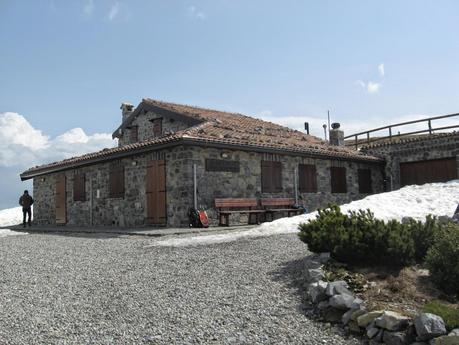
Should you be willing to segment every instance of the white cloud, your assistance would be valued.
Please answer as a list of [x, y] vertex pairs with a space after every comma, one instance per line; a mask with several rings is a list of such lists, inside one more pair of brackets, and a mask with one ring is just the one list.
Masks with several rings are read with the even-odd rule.
[[86, 17], [90, 17], [93, 14], [94, 10], [94, 0], [87, 0], [83, 8], [84, 13]]
[[108, 19], [111, 21], [115, 20], [119, 13], [120, 8], [120, 4], [119, 2], [115, 2], [110, 8], [108, 15]]
[[197, 8], [196, 6], [192, 5], [188, 7], [188, 12], [190, 16], [197, 19], [202, 20], [206, 19], [206, 16], [204, 12], [198, 9]]
[[375, 93], [379, 92], [379, 88], [380, 89], [382, 85], [383, 84], [371, 81], [370, 81], [367, 83], [361, 80], [357, 80], [355, 83], [360, 87], [367, 91], [369, 93]]
[[375, 93], [379, 92], [381, 85], [380, 83], [374, 82], [369, 81], [367, 84], [367, 91], [370, 93]]
[[16, 113], [8, 112], [6, 113], [0, 113], [0, 168], [17, 166], [22, 169], [25, 169], [33, 166], [63, 159], [82, 154], [99, 150], [106, 147], [112, 147], [116, 144], [112, 139], [110, 133], [104, 133], [88, 135], [80, 128], [74, 128], [52, 139], [41, 131], [33, 128], [27, 120], [23, 116]]
[[385, 75], [385, 70], [384, 63], [382, 63], [378, 65], [378, 69], [381, 76], [382, 77], [386, 76]]

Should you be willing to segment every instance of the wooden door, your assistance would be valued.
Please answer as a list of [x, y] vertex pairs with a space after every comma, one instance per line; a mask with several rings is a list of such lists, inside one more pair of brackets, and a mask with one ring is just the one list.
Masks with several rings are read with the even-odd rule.
[[66, 218], [66, 179], [65, 175], [58, 175], [55, 188], [55, 207], [56, 223], [61, 225], [66, 224], [67, 219]]
[[148, 163], [147, 168], [146, 187], [147, 209], [147, 223], [155, 225], [166, 225], [166, 188], [165, 165], [165, 160], [153, 160]]
[[416, 184], [420, 184], [436, 182], [444, 182], [458, 178], [457, 177], [457, 168], [456, 157], [451, 158], [430, 160], [414, 162], [400, 163], [400, 180], [401, 186]]

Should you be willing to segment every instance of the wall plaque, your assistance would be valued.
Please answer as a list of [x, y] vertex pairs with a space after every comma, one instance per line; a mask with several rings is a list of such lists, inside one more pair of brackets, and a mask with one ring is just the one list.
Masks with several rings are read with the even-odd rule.
[[238, 173], [240, 170], [240, 162], [238, 161], [223, 160], [217, 159], [206, 159], [205, 163], [206, 169], [206, 171], [210, 171], [229, 172], [234, 172]]

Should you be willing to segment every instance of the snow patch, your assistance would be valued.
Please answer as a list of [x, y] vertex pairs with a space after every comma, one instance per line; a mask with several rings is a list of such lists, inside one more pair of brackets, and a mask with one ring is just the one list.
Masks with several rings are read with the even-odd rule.
[[[423, 221], [427, 215], [442, 216], [452, 216], [459, 202], [459, 180], [454, 180], [446, 183], [436, 183], [408, 186], [395, 191], [371, 195], [363, 199], [346, 204], [341, 206], [342, 212], [355, 211], [362, 209], [370, 209], [374, 214], [376, 218], [386, 221], [393, 219], [400, 221], [403, 217], [409, 217]], [[151, 246], [172, 246], [177, 247], [195, 245], [202, 245], [235, 241], [239, 239], [274, 235], [278, 234], [297, 233], [299, 224], [316, 218], [317, 211], [289, 218], [282, 218], [259, 226], [249, 230], [213, 235], [204, 235], [158, 240]]]
[[25, 232], [19, 232], [13, 231], [9, 229], [0, 229], [0, 238], [10, 236], [25, 235], [29, 234]]
[[15, 207], [13, 208], [0, 210], [0, 227], [6, 227], [21, 224], [23, 219], [22, 207]]

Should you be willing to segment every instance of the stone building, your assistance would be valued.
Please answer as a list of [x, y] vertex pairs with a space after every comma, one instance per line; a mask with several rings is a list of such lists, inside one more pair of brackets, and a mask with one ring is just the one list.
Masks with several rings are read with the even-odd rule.
[[307, 209], [312, 210], [331, 202], [344, 203], [383, 190], [384, 159], [343, 147], [343, 132], [338, 128], [333, 128], [334, 145], [313, 136], [272, 123], [239, 114], [144, 99], [135, 109], [131, 104], [122, 103], [122, 122], [112, 135], [120, 143], [117, 147], [32, 168], [21, 174], [22, 180], [33, 179], [35, 205], [35, 221], [40, 224], [64, 224], [84, 226], [104, 226], [109, 225], [128, 226], [158, 225], [175, 227], [188, 225], [187, 209], [194, 205], [195, 195], [198, 205], [206, 209], [212, 224], [216, 224], [215, 198], [298, 198]]

